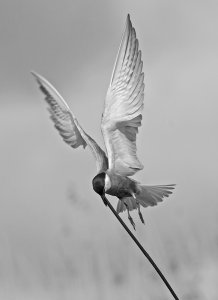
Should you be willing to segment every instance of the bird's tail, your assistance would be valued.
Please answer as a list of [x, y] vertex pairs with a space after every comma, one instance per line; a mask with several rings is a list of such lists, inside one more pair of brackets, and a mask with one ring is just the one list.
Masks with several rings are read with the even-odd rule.
[[119, 200], [117, 207], [117, 211], [118, 213], [122, 212], [126, 210], [126, 205], [127, 205], [130, 211], [136, 209], [137, 207], [137, 201], [141, 206], [145, 207], [150, 206], [154, 206], [158, 204], [158, 202], [162, 202], [165, 197], [169, 197], [170, 194], [172, 194], [172, 190], [175, 188], [175, 184], [163, 185], [154, 185], [150, 186], [139, 184], [136, 186], [138, 187], [138, 191], [135, 195], [136, 199], [132, 197], [125, 197]]

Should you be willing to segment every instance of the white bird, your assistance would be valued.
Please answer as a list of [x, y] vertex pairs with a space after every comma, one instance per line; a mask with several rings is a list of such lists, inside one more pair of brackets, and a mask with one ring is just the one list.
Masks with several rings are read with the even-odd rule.
[[141, 206], [146, 207], [156, 205], [171, 194], [175, 184], [163, 185], [144, 185], [128, 177], [143, 169], [143, 166], [138, 159], [136, 153], [136, 136], [138, 132], [138, 128], [141, 124], [144, 96], [144, 74], [142, 70], [143, 65], [138, 40], [129, 15], [127, 17], [125, 30], [123, 34], [106, 97], [104, 109], [101, 122], [101, 128], [106, 148], [106, 154], [95, 141], [82, 128], [74, 115], [65, 101], [55, 88], [44, 78], [35, 72], [32, 72], [37, 81], [42, 92], [44, 93], [50, 115], [55, 127], [59, 132], [65, 142], [74, 148], [81, 146], [84, 148], [88, 145], [94, 156], [96, 161], [97, 173], [92, 182], [94, 191], [99, 194], [107, 206], [107, 200], [104, 193], [115, 196], [119, 199], [117, 206], [117, 213], [127, 210], [129, 219], [135, 230], [135, 225], [129, 211], [136, 209], [142, 222], [145, 223], [140, 210]]

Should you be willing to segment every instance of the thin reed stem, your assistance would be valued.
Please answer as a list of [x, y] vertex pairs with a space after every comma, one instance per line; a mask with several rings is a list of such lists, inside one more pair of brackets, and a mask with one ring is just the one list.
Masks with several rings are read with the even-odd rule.
[[115, 216], [136, 244], [154, 268], [163, 281], [175, 300], [179, 300], [178, 296], [176, 294], [167, 280], [156, 264], [151, 257], [138, 240], [135, 236], [130, 230], [118, 214], [113, 207], [107, 198], [105, 196], [105, 200], [107, 200], [107, 204], [110, 209]]

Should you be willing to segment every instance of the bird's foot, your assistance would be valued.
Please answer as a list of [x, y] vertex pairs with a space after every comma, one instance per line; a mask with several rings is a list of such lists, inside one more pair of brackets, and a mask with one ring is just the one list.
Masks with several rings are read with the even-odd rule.
[[141, 221], [144, 225], [145, 224], [143, 216], [141, 212], [139, 211], [138, 213]]
[[137, 202], [138, 214], [142, 223], [145, 224], [143, 216], [140, 210], [140, 204], [138, 203]]
[[134, 229], [135, 230], [136, 230], [134, 221], [133, 220], [131, 216], [129, 215], [128, 214], [128, 218], [130, 222]]
[[128, 218], [130, 222], [134, 229], [135, 231], [136, 229], [135, 224], [129, 212], [129, 209], [127, 204], [125, 203], [124, 203], [127, 209], [128, 214]]

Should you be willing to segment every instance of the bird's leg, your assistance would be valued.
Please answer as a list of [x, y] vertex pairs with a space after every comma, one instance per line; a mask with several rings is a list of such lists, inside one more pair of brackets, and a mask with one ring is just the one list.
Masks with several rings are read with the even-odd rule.
[[133, 198], [136, 200], [137, 210], [138, 208], [138, 214], [142, 223], [145, 224], [143, 216], [140, 209], [140, 205], [139, 202], [136, 197], [134, 193], [132, 193]]
[[140, 206], [139, 202], [135, 203], [137, 204], [138, 212], [138, 214], [142, 223], [145, 224], [143, 216], [140, 210]]
[[135, 231], [136, 229], [135, 228], [135, 224], [129, 212], [129, 208], [127, 204], [124, 202], [124, 204], [126, 207], [128, 214], [128, 218], [130, 222], [134, 229]]

